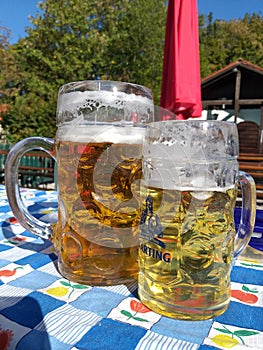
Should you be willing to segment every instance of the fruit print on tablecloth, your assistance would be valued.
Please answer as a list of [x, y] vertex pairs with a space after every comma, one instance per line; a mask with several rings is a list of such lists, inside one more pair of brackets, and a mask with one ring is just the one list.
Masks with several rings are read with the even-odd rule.
[[25, 265], [18, 265], [14, 263], [11, 263], [6, 266], [1, 268], [0, 271], [0, 280], [5, 283], [8, 283], [16, 279], [33, 271], [32, 267], [29, 264]]
[[248, 305], [260, 307], [263, 307], [263, 286], [248, 284], [243, 284], [231, 282], [231, 299], [234, 301], [243, 303]]
[[214, 323], [209, 333], [208, 337], [204, 339], [204, 344], [216, 347], [220, 349], [236, 348], [239, 349], [241, 345], [245, 347], [247, 346], [252, 348], [263, 349], [262, 345], [263, 343], [263, 333], [258, 331], [230, 326], [231, 325], [225, 325], [215, 322]]
[[125, 299], [115, 308], [113, 308], [107, 318], [112, 318], [112, 319], [131, 324], [136, 326], [140, 326], [144, 328], [149, 329], [157, 322], [158, 322], [161, 316], [152, 311], [146, 307], [137, 299], [129, 297]]
[[43, 289], [38, 290], [45, 294], [47, 294], [57, 299], [62, 300], [66, 302], [71, 302], [79, 298], [79, 296], [87, 291], [89, 291], [92, 287], [86, 285], [80, 284], [66, 280], [67, 279], [59, 279], [47, 287]]

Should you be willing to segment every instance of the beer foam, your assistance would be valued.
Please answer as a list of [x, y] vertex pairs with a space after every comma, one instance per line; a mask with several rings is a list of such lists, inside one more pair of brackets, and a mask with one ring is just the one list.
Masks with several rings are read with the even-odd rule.
[[119, 126], [108, 124], [97, 125], [91, 124], [89, 125], [76, 126], [72, 125], [66, 125], [59, 128], [57, 132], [56, 139], [60, 141], [83, 142], [87, 143], [90, 142], [110, 142], [115, 143], [137, 144], [141, 144], [143, 137], [145, 133], [145, 127], [134, 126], [128, 125]]
[[[81, 104], [89, 104], [91, 101], [96, 103], [98, 110], [102, 106], [114, 106], [114, 107], [118, 106], [117, 102], [121, 101], [126, 102], [135, 102], [148, 104], [152, 100], [147, 97], [139, 95], [133, 94], [128, 94], [124, 92], [116, 90], [115, 91], [113, 87], [113, 91], [75, 91], [68, 93], [59, 95], [59, 110], [62, 110], [62, 107], [69, 106], [75, 107]], [[119, 105], [120, 108], [123, 106]]]
[[[75, 91], [64, 94], [60, 94], [58, 98], [57, 115], [57, 121], [58, 125], [72, 120], [76, 118], [82, 119], [85, 123], [87, 119], [94, 122], [94, 123], [108, 120], [107, 115], [109, 113], [114, 114], [114, 110], [120, 120], [131, 120], [136, 115], [138, 122], [148, 114], [153, 116], [154, 107], [153, 100], [145, 96], [130, 94], [113, 89], [113, 91]], [[123, 113], [120, 118], [119, 112]]]
[[[222, 192], [235, 187], [237, 170], [237, 166], [236, 162], [232, 162], [232, 164], [227, 164], [227, 166], [223, 163], [216, 162], [213, 164], [202, 163], [204, 164], [179, 164], [181, 163], [174, 164], [171, 162], [159, 158], [158, 160], [149, 159], [145, 160], [143, 156], [143, 173], [145, 185], [152, 187], [155, 187], [166, 190], [191, 191], [203, 192], [199, 196], [209, 196], [209, 192]], [[218, 169], [222, 170], [218, 173]]]
[[191, 183], [192, 184], [186, 185], [182, 185], [175, 183], [175, 181], [159, 181], [152, 179], [154, 180], [147, 181], [143, 180], [142, 182], [145, 187], [153, 187], [169, 191], [178, 191], [183, 192], [187, 191], [191, 192], [193, 196], [199, 199], [206, 199], [210, 197], [213, 192], [225, 192], [236, 187], [234, 184], [229, 184], [224, 187], [221, 186], [211, 185], [201, 187], [197, 187]]

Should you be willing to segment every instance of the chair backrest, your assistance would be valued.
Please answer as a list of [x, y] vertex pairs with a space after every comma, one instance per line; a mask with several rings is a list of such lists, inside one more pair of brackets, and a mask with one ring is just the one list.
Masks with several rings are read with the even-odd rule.
[[239, 137], [239, 149], [240, 153], [259, 153], [260, 151], [260, 132], [261, 134], [260, 128], [258, 124], [252, 121], [245, 121], [243, 122], [242, 122], [237, 125]]

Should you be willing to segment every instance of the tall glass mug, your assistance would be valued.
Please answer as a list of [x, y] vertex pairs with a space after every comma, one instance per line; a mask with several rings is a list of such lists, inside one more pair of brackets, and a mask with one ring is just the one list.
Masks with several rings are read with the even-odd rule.
[[[62, 86], [58, 94], [57, 117], [57, 131], [55, 140], [36, 137], [22, 140], [11, 149], [6, 164], [6, 186], [9, 202], [14, 215], [25, 228], [38, 235], [51, 238], [58, 256], [58, 267], [61, 274], [70, 280], [86, 284], [99, 285], [126, 283], [137, 277], [138, 271], [138, 239], [140, 219], [139, 184], [142, 172], [141, 165], [141, 153], [146, 124], [153, 121], [154, 107], [151, 93], [146, 87], [122, 82], [98, 81], [85, 81], [70, 83]], [[51, 154], [57, 162], [58, 208], [58, 222], [51, 226], [36, 219], [27, 211], [20, 197], [17, 180], [18, 167], [21, 155], [31, 149], [41, 149]]]
[[[239, 149], [237, 128], [234, 123], [215, 121], [178, 121], [155, 122], [148, 126], [143, 147], [143, 183], [141, 190], [144, 206], [141, 218], [141, 225], [139, 257], [139, 296], [142, 302], [151, 309], [161, 314], [183, 320], [204, 320], [221, 314], [227, 309], [230, 298], [230, 275], [232, 260], [246, 247], [253, 230], [255, 217], [256, 195], [254, 180], [248, 175], [239, 171], [237, 158]], [[239, 231], [235, 233], [234, 214], [238, 182], [242, 187], [242, 213]]]

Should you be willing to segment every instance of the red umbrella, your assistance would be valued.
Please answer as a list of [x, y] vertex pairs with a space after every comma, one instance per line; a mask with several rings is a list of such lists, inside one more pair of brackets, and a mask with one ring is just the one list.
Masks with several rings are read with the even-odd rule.
[[176, 119], [186, 119], [190, 117], [200, 117], [202, 112], [200, 73], [199, 46], [198, 15], [196, 0], [169, 0], [167, 16], [166, 30], [164, 54], [161, 99], [160, 106], [171, 111], [176, 114]]

